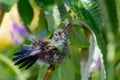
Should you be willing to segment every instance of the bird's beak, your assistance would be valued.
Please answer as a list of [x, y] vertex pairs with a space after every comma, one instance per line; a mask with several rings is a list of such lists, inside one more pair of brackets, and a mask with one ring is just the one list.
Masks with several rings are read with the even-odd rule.
[[66, 33], [64, 34], [68, 35], [72, 27], [72, 23], [70, 22], [62, 31], [61, 33]]

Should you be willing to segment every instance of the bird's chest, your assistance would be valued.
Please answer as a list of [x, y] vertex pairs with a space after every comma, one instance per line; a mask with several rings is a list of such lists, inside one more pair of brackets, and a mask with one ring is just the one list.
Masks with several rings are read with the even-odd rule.
[[67, 52], [66, 49], [67, 51], [67, 46], [64, 44], [60, 42], [55, 43], [57, 42], [50, 42], [50, 43], [46, 45], [41, 47], [42, 49], [43, 50], [44, 50], [42, 54], [39, 54], [39, 60], [44, 62], [48, 64], [58, 64], [62, 62], [66, 56]]
[[57, 50], [52, 50], [44, 53], [41, 55], [39, 55], [39, 60], [44, 62], [48, 64], [57, 64], [61, 63], [64, 59], [65, 56], [59, 54], [61, 53], [56, 49]]

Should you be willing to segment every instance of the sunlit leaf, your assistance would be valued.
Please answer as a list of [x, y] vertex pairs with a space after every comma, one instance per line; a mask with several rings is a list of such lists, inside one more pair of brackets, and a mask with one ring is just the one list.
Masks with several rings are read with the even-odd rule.
[[84, 34], [84, 32], [81, 28], [81, 27], [77, 25], [73, 25], [73, 27], [71, 31], [69, 36], [70, 44], [73, 45], [78, 48], [85, 48], [89, 46], [89, 43], [87, 39]]
[[53, 8], [53, 14], [54, 24], [54, 28], [57, 29], [58, 25], [60, 25], [61, 20], [60, 13], [60, 12], [57, 5], [56, 4]]
[[48, 13], [46, 12], [45, 14], [48, 25], [48, 30], [51, 32], [55, 30], [54, 25], [54, 21], [52, 13]]

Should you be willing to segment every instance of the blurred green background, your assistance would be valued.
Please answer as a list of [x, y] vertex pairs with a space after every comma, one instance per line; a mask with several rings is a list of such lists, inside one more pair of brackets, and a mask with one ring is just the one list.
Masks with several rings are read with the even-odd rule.
[[19, 69], [18, 66], [15, 66], [13, 61], [12, 63], [13, 54], [17, 51], [25, 44], [31, 44], [33, 36], [38, 40], [39, 39], [46, 38], [50, 38], [54, 32], [56, 30], [60, 28], [64, 28], [64, 26], [68, 24], [72, 19], [73, 23], [73, 27], [68, 37], [70, 46], [70, 54], [67, 59], [60, 64], [56, 66], [55, 71], [53, 71], [52, 75], [51, 75], [49, 80], [105, 80], [103, 79], [110, 80], [120, 80], [120, 24], [120, 0], [0, 0], [0, 80], [42, 80], [47, 70], [47, 65], [35, 63], [29, 70]]

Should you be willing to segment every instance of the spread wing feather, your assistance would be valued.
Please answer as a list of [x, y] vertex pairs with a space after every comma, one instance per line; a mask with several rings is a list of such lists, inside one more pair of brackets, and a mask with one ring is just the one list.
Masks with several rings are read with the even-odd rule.
[[[15, 61], [15, 65], [20, 65], [19, 68], [21, 68], [25, 67], [25, 69], [27, 69], [31, 67], [36, 61], [39, 57], [43, 62], [47, 62], [49, 64], [53, 63], [50, 61], [53, 57], [55, 53], [56, 55], [57, 50], [58, 52], [57, 48], [56, 48], [53, 46], [48, 43], [50, 43], [49, 40], [41, 40], [36, 42], [35, 42], [31, 45], [26, 46], [24, 47], [20, 50], [14, 54], [14, 58], [11, 60]], [[50, 57], [46, 58], [46, 55]]]
[[[30, 68], [35, 62], [38, 58], [38, 55], [37, 54], [33, 55], [30, 55], [31, 52], [34, 52], [34, 47], [32, 46], [26, 46], [24, 47], [19, 51], [14, 54], [14, 58], [11, 60], [15, 61], [15, 65], [20, 65], [19, 68], [25, 67], [26, 65], [26, 69]], [[38, 53], [40, 53], [39, 51]]]

